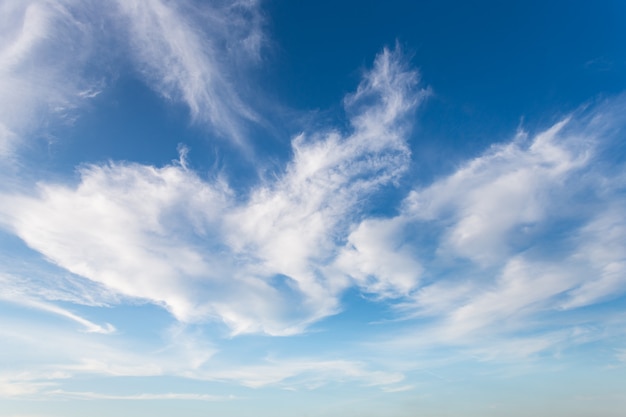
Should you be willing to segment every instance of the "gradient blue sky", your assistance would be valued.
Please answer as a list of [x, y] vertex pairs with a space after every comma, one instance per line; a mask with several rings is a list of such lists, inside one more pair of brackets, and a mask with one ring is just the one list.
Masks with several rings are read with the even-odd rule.
[[626, 408], [626, 7], [622, 1], [332, 1], [0, 0], [0, 415], [4, 417], [215, 416], [389, 417], [532, 416], [619, 417]]

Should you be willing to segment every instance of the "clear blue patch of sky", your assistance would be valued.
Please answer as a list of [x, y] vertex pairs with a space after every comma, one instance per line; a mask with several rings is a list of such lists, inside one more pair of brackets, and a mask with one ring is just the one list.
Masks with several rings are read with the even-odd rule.
[[178, 143], [189, 141], [200, 134], [192, 130], [189, 116], [183, 106], [171, 100], [165, 100], [138, 79], [130, 77], [123, 77], [116, 80], [98, 96], [94, 98], [87, 109], [80, 115], [75, 124], [63, 132], [65, 138], [53, 147], [56, 164], [72, 167], [84, 163], [101, 163], [109, 161], [129, 161], [160, 166], [167, 164], [178, 158], [177, 149]]

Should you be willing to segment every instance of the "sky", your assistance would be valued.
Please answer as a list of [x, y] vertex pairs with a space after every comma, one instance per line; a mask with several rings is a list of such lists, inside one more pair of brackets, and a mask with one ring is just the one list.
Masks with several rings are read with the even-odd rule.
[[619, 417], [626, 407], [626, 4], [620, 1], [541, 1], [265, 0], [0, 0], [0, 415], [4, 417], [145, 416], [410, 417], [536, 416]]

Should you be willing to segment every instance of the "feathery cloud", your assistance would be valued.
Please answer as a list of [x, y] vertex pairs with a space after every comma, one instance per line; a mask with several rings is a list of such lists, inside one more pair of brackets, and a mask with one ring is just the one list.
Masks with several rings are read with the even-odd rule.
[[[367, 197], [402, 174], [409, 161], [406, 118], [428, 92], [419, 89], [417, 73], [407, 68], [400, 51], [384, 50], [357, 90], [347, 101], [352, 113], [353, 132], [346, 135], [333, 131], [298, 136], [293, 140], [294, 159], [275, 182], [260, 184], [243, 203], [224, 181], [207, 182], [179, 163], [159, 168], [135, 164], [87, 165], [80, 170], [81, 180], [76, 187], [41, 183], [37, 196], [7, 195], [1, 209], [5, 226], [52, 262], [74, 274], [94, 281], [124, 296], [141, 298], [164, 306], [178, 319], [185, 322], [220, 319], [236, 333], [257, 332], [288, 334], [302, 331], [306, 325], [338, 311], [338, 296], [349, 284], [348, 278], [339, 274], [324, 275], [323, 269], [336, 255], [337, 243], [345, 237]], [[411, 283], [396, 284], [406, 288]]]

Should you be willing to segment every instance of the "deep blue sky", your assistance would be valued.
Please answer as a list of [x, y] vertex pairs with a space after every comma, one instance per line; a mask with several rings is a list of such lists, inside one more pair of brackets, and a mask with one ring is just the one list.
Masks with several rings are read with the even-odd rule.
[[440, 164], [440, 158], [431, 157], [465, 152], [476, 153], [495, 140], [508, 140], [512, 129], [521, 123], [531, 129], [544, 127], [584, 103], [622, 92], [626, 87], [626, 5], [618, 0], [593, 3], [578, 1], [536, 1], [514, 2], [490, 1], [463, 2], [453, 1], [423, 2], [394, 0], [390, 1], [335, 2], [322, 0], [313, 2], [270, 1], [267, 6], [271, 30], [280, 41], [276, 54], [279, 65], [270, 66], [276, 88], [287, 101], [298, 107], [326, 109], [334, 105], [357, 83], [361, 71], [381, 45], [392, 45], [397, 41], [404, 47], [427, 85], [433, 87], [435, 94], [419, 117], [418, 125], [422, 138], [415, 146], [430, 155], [419, 163]]

